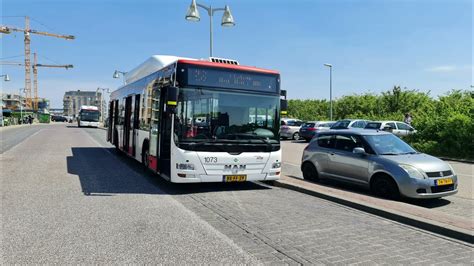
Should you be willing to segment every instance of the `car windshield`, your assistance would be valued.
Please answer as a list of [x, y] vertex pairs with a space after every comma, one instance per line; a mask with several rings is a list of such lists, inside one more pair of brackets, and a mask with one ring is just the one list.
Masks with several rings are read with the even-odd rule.
[[375, 151], [378, 155], [391, 155], [410, 154], [414, 154], [418, 152], [412, 148], [412, 147], [399, 138], [392, 134], [382, 134], [378, 135], [365, 135], [364, 137], [369, 144]]
[[278, 144], [279, 118], [277, 113], [279, 101], [279, 95], [271, 96], [245, 93], [227, 92], [214, 90], [195, 88], [181, 88], [179, 94], [175, 124], [175, 130], [177, 143], [183, 148], [191, 146], [198, 146], [227, 143], [228, 144], [259, 144], [265, 147], [272, 144]]
[[342, 121], [338, 121], [330, 128], [333, 129], [343, 129], [348, 128], [349, 125], [351, 121], [349, 120], [340, 120]]
[[91, 110], [82, 110], [80, 113], [80, 119], [81, 121], [98, 122], [99, 120], [100, 113], [99, 111]]

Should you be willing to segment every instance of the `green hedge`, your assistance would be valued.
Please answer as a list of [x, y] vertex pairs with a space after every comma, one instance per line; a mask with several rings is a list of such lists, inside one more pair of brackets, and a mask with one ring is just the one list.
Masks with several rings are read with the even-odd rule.
[[[344, 96], [333, 101], [333, 116], [334, 120], [346, 118], [355, 118], [375, 120], [394, 120], [403, 121], [404, 114], [408, 112], [413, 116], [412, 125], [417, 129], [418, 133], [404, 139], [420, 151], [439, 156], [445, 156], [470, 159], [474, 159], [474, 141], [473, 137], [474, 127], [474, 95], [472, 91], [466, 91], [454, 90], [435, 99], [428, 94], [413, 90], [402, 89], [398, 86], [390, 90], [377, 95], [369, 93], [358, 95], [352, 95]], [[328, 120], [329, 114], [329, 102], [325, 100], [295, 100], [289, 100], [288, 106], [289, 116], [307, 121], [312, 120]]]

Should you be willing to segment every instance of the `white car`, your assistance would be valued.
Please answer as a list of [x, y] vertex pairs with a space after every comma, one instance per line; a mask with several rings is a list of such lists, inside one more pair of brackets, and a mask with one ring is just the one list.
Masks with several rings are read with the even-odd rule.
[[366, 125], [365, 129], [375, 129], [389, 131], [398, 136], [406, 136], [417, 132], [413, 127], [403, 122], [397, 121], [371, 121]]

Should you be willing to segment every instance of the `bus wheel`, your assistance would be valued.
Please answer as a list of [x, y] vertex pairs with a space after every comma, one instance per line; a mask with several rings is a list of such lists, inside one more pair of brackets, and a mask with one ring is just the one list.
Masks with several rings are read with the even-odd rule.
[[149, 151], [147, 146], [142, 153], [142, 163], [145, 169], [148, 169], [149, 167]]

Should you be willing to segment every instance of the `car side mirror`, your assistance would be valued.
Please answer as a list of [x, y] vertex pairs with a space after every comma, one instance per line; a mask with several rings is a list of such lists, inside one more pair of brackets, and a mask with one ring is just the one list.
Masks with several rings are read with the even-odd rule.
[[366, 154], [366, 152], [364, 148], [360, 147], [357, 147], [353, 149], [353, 153], [356, 154]]

